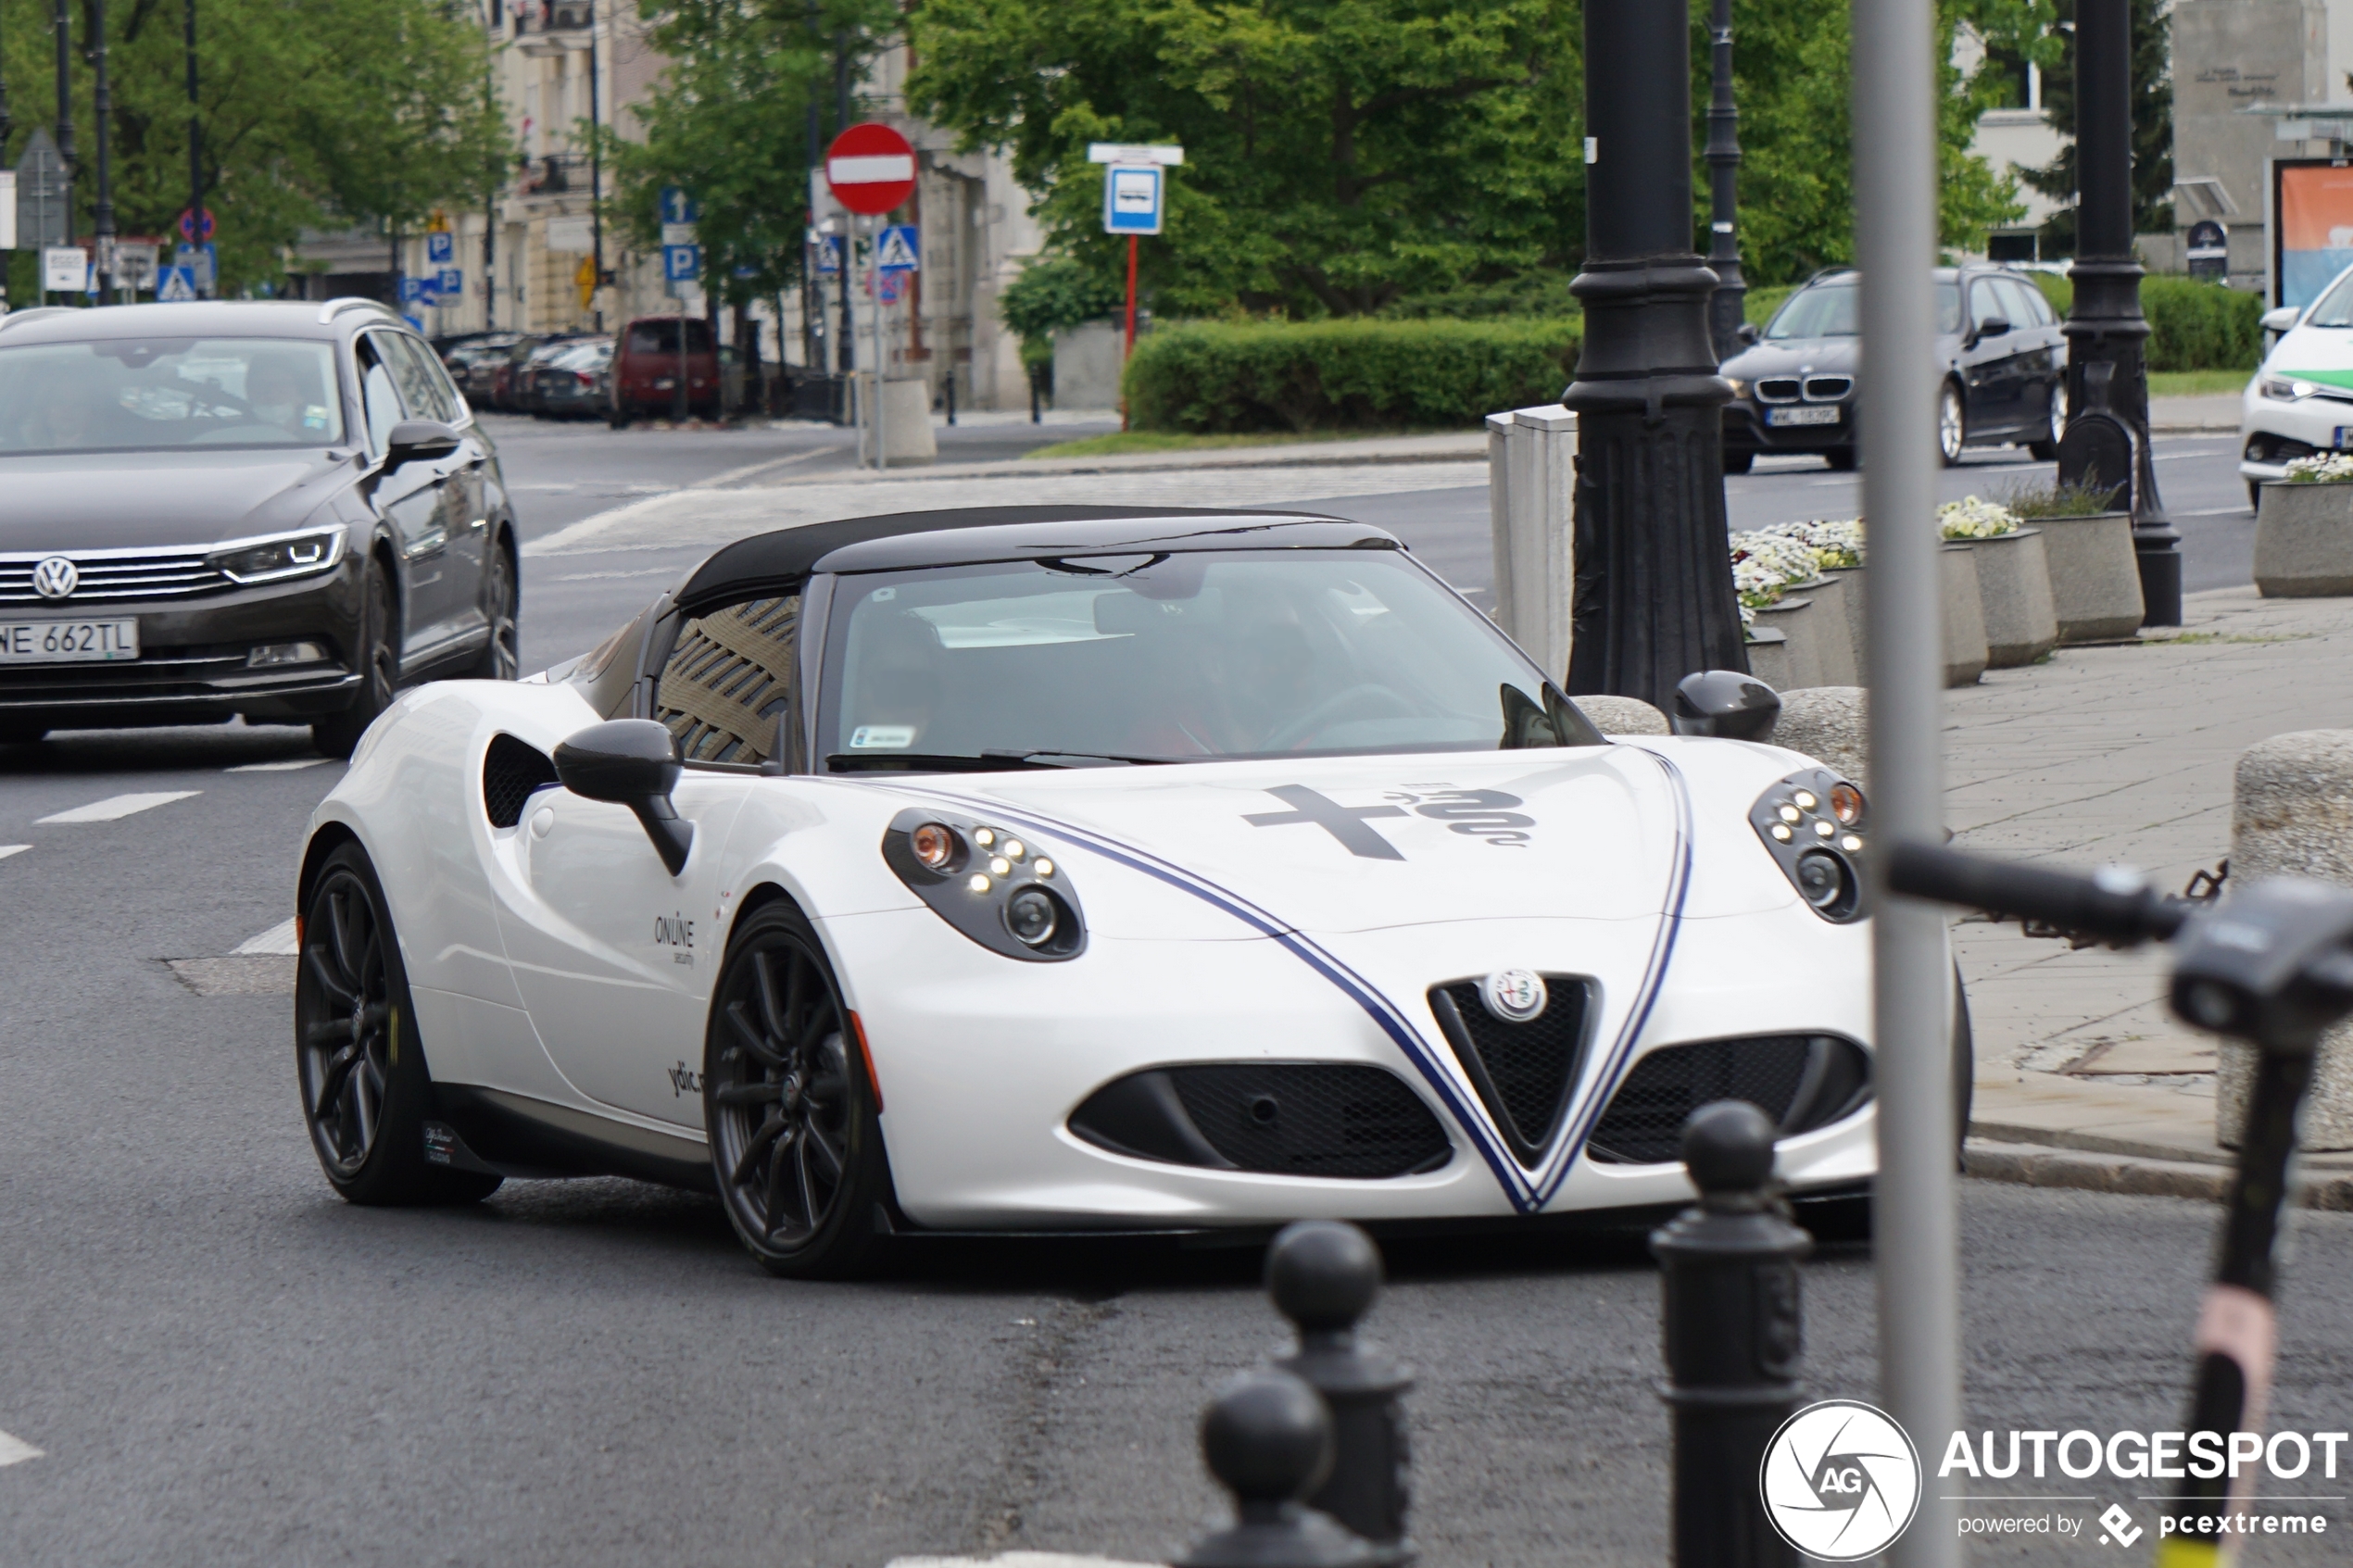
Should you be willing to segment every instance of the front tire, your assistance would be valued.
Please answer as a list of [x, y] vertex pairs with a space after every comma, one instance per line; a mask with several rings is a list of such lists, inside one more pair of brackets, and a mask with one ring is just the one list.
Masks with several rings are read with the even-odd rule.
[[763, 1270], [784, 1278], [840, 1278], [865, 1273], [880, 1256], [891, 1186], [871, 1063], [815, 931], [797, 909], [780, 900], [753, 911], [732, 936], [714, 996], [705, 1050], [704, 1103], [715, 1183], [737, 1236]]
[[1937, 413], [1938, 446], [1943, 466], [1949, 468], [1959, 466], [1967, 443], [1966, 407], [1961, 388], [1948, 380], [1940, 387]]
[[503, 538], [493, 542], [484, 591], [484, 615], [492, 635], [469, 673], [472, 678], [512, 682], [519, 676], [519, 594], [512, 555]]
[[396, 685], [397, 656], [392, 645], [394, 614], [390, 585], [381, 574], [371, 570], [366, 584], [357, 660], [363, 683], [351, 706], [343, 712], [312, 723], [313, 746], [327, 758], [348, 759], [367, 728], [393, 701]]
[[393, 922], [368, 856], [354, 843], [334, 850], [319, 875], [304, 912], [295, 1008], [297, 1070], [306, 1123], [328, 1183], [347, 1201], [363, 1207], [472, 1203], [501, 1185], [500, 1176], [438, 1168], [424, 1159], [424, 1123], [432, 1117], [432, 1087]]
[[2050, 392], [2048, 416], [2049, 433], [2047, 440], [2028, 443], [2029, 455], [2037, 461], [2054, 461], [2057, 458], [2060, 442], [2064, 435], [2067, 420], [2064, 387], [2055, 383]]

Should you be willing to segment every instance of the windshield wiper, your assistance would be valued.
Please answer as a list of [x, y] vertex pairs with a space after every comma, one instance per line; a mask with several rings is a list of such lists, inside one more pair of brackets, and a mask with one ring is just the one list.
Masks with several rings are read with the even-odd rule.
[[880, 771], [994, 771], [1026, 770], [1052, 770], [1060, 764], [1025, 761], [1021, 756], [999, 755], [922, 754], [906, 752], [870, 752], [829, 755], [825, 760], [828, 772]]
[[1021, 750], [984, 750], [983, 757], [1021, 761], [1032, 766], [1063, 766], [1055, 763], [1030, 763], [1027, 759], [1040, 758], [1067, 758], [1134, 765], [1158, 765], [1174, 763], [1185, 759], [1095, 752], [1044, 749]]

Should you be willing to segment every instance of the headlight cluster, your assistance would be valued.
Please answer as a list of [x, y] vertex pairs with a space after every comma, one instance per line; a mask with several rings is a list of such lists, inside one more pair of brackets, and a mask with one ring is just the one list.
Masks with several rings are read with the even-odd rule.
[[1744, 398], [1749, 395], [1750, 383], [1743, 378], [1726, 377], [1736, 399]]
[[249, 585], [329, 571], [340, 561], [345, 546], [346, 530], [341, 524], [273, 537], [242, 542], [222, 547], [210, 556], [210, 563], [234, 583]]
[[1750, 819], [1758, 834], [1808, 905], [1819, 917], [1839, 924], [1854, 921], [1866, 913], [1861, 859], [1866, 845], [1867, 804], [1860, 789], [1824, 768], [1791, 774], [1765, 792], [1752, 809]]
[[2261, 383], [2262, 396], [2275, 400], [2296, 401], [2309, 397], [2319, 391], [2317, 384], [2308, 381], [2286, 379], [2266, 376]]
[[1034, 961], [1057, 961], [1078, 956], [1086, 943], [1082, 913], [1066, 874], [1051, 857], [1039, 854], [1015, 833], [974, 820], [910, 808], [892, 820], [881, 846], [885, 860], [904, 884], [951, 925], [980, 945], [1009, 957]]

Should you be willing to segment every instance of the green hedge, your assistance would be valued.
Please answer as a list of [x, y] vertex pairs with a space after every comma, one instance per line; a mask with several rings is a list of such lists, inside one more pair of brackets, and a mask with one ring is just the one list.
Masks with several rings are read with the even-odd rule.
[[1579, 325], [1571, 321], [1491, 320], [1393, 320], [1359, 319], [1301, 323], [1180, 324], [1156, 330], [1139, 341], [1123, 383], [1132, 428], [1200, 433], [1376, 428], [1476, 427], [1490, 411], [1556, 401], [1568, 383], [1579, 350]]
[[[2176, 276], [2149, 276], [2143, 279], [2140, 292], [2143, 310], [2152, 328], [2145, 351], [2148, 370], [2254, 370], [2260, 361], [2262, 339], [2259, 320], [2264, 308], [2260, 295]], [[2072, 302], [2071, 281], [2063, 275], [2038, 273], [2035, 278], [2055, 307], [2064, 316]]]

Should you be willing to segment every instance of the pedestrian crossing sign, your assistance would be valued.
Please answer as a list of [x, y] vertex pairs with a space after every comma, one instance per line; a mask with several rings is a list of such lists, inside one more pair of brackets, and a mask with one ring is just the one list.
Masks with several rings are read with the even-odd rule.
[[157, 285], [157, 299], [161, 302], [195, 302], [199, 296], [195, 283], [195, 270], [187, 266], [170, 266], [159, 270]]
[[884, 273], [919, 271], [918, 231], [916, 225], [890, 225], [882, 230], [876, 243], [875, 266]]

